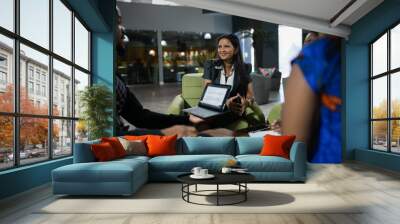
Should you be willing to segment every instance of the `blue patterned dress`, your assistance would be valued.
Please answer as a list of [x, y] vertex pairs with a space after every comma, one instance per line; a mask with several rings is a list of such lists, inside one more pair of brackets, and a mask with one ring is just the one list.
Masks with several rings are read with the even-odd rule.
[[292, 62], [292, 64], [297, 64], [303, 72], [306, 81], [312, 90], [317, 96], [320, 102], [319, 115], [319, 120], [317, 129], [313, 135], [314, 140], [308, 158], [311, 163], [340, 163], [342, 160], [341, 133], [341, 107], [342, 103], [341, 96], [341, 85], [340, 40], [329, 37], [324, 37], [304, 47], [300, 53]]

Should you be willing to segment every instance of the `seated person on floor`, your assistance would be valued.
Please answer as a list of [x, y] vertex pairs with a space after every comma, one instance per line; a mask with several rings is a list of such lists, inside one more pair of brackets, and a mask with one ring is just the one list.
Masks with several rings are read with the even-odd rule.
[[[124, 134], [137, 135], [153, 134], [162, 135], [178, 135], [178, 137], [187, 136], [206, 135], [217, 136], [226, 135], [230, 136], [234, 133], [226, 129], [210, 130], [199, 133], [193, 126], [203, 121], [195, 116], [175, 115], [168, 115], [155, 112], [145, 109], [139, 101], [122, 80], [122, 79], [117, 73], [116, 80], [116, 94], [118, 118], [118, 134], [120, 135]], [[118, 20], [117, 31], [117, 48], [118, 56], [122, 56], [125, 51], [124, 39], [121, 15], [117, 7]], [[124, 128], [120, 117], [136, 127], [136, 129], [129, 131]]]

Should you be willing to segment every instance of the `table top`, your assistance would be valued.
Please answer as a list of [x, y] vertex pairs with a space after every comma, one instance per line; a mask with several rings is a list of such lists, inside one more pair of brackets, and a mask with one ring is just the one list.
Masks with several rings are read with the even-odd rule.
[[246, 183], [251, 182], [255, 180], [254, 176], [248, 173], [235, 173], [231, 172], [233, 173], [225, 173], [227, 174], [219, 173], [214, 173], [212, 174], [216, 177], [208, 179], [194, 179], [189, 176], [193, 173], [190, 173], [184, 174], [177, 176], [177, 180], [183, 183], [190, 184], [227, 184]]

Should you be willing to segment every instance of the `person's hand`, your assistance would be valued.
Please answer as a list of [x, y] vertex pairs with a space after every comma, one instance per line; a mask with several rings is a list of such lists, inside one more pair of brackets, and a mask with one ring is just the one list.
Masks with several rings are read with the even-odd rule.
[[178, 139], [179, 138], [187, 136], [197, 136], [197, 132], [195, 128], [190, 126], [180, 125], [174, 125], [174, 126], [160, 130], [165, 135], [169, 135], [169, 136], [173, 135], [177, 135]]
[[280, 133], [281, 131], [281, 120], [279, 119], [274, 121], [271, 123], [271, 130], [275, 131]]
[[205, 122], [205, 120], [199, 117], [195, 116], [191, 114], [190, 113], [189, 120], [192, 124], [199, 124]]
[[210, 129], [200, 132], [199, 135], [211, 136], [215, 137], [222, 136], [234, 136], [234, 132], [231, 130], [223, 128], [218, 128], [216, 129]]
[[255, 100], [254, 98], [246, 98], [246, 99], [245, 103], [246, 101], [246, 107], [252, 106], [254, 104]]
[[226, 103], [227, 107], [234, 113], [240, 116], [244, 113], [246, 106], [246, 101], [243, 97], [238, 94], [238, 95], [235, 96], [228, 99]]

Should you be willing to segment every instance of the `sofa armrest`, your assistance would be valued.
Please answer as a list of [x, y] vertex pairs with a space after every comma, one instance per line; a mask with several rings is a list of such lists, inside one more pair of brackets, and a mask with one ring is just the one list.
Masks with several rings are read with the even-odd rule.
[[182, 114], [182, 110], [184, 109], [184, 100], [180, 93], [173, 100], [167, 110], [167, 114], [180, 115]]
[[73, 163], [78, 163], [95, 162], [96, 160], [91, 150], [91, 145], [100, 143], [100, 140], [93, 140], [95, 141], [91, 141], [82, 143], [75, 143], [74, 148], [73, 159]]
[[295, 181], [304, 181], [306, 180], [307, 162], [307, 149], [305, 143], [297, 141], [293, 143], [293, 144], [290, 151], [290, 159], [293, 163], [294, 168], [293, 173], [293, 177]]

